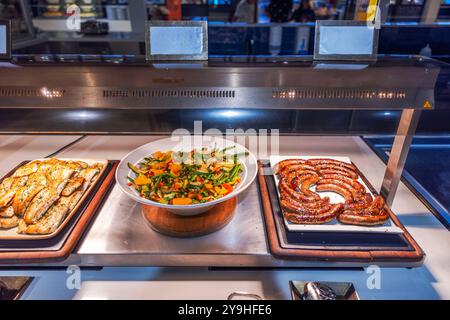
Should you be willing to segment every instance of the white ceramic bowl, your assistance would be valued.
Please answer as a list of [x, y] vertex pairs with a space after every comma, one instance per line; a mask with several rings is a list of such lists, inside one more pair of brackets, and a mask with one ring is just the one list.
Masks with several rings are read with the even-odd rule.
[[[174, 137], [159, 140], [146, 144], [134, 150], [128, 154], [121, 160], [116, 173], [116, 181], [123, 192], [132, 199], [143, 204], [164, 208], [175, 214], [186, 216], [198, 215], [212, 208], [213, 206], [236, 196], [247, 188], [255, 179], [257, 172], [257, 161], [253, 154], [245, 147], [232, 141], [217, 137], [209, 136], [172, 136]], [[250, 155], [240, 157], [239, 160], [243, 167], [243, 172], [241, 172], [241, 181], [236, 185], [234, 190], [229, 194], [223, 197], [209, 202], [189, 205], [173, 205], [160, 203], [143, 198], [139, 194], [133, 187], [128, 185], [127, 177], [134, 177], [135, 175], [128, 167], [128, 163], [135, 165], [141, 162], [144, 158], [157, 151], [167, 152], [168, 151], [189, 151], [203, 147], [211, 149], [215, 146], [220, 149], [225, 147], [234, 146], [236, 147], [227, 153], [239, 153], [248, 152]]]

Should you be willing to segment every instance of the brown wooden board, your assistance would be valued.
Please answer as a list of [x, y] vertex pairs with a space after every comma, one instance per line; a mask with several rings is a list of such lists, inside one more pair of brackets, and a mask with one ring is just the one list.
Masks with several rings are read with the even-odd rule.
[[50, 239], [19, 241], [0, 241], [0, 264], [8, 264], [41, 263], [56, 262], [64, 260], [71, 254], [91, 222], [109, 192], [115, 181], [115, 172], [119, 161], [109, 161], [107, 168], [99, 179], [98, 184], [93, 188], [80, 207], [78, 212], [74, 215], [72, 219], [58, 236]]
[[[405, 232], [401, 235], [399, 235], [406, 244], [405, 248], [401, 248], [379, 245], [366, 249], [362, 246], [353, 245], [337, 247], [333, 246], [329, 248], [325, 245], [317, 246], [306, 246], [300, 245], [287, 247], [283, 245], [286, 234], [286, 228], [279, 222], [280, 217], [276, 215], [273, 206], [279, 206], [278, 201], [278, 197], [271, 197], [267, 183], [268, 176], [263, 174], [263, 165], [260, 160], [258, 163], [258, 178], [268, 241], [271, 254], [278, 258], [287, 259], [311, 261], [324, 261], [357, 262], [371, 263], [382, 262], [408, 262], [416, 264], [423, 261], [425, 254], [406, 229], [391, 210], [386, 205], [386, 208], [393, 222]], [[371, 191], [376, 195], [378, 194], [373, 187], [360, 171], [360, 175]], [[355, 238], [351, 241], [358, 241], [357, 236], [349, 234], [349, 238]], [[331, 235], [323, 233], [323, 237]]]
[[219, 230], [228, 224], [232, 220], [237, 204], [237, 198], [235, 197], [220, 203], [204, 213], [192, 216], [181, 216], [170, 212], [163, 208], [153, 207], [155, 206], [142, 205], [142, 212], [145, 218], [154, 230], [163, 234], [176, 237], [195, 237], [205, 235]]

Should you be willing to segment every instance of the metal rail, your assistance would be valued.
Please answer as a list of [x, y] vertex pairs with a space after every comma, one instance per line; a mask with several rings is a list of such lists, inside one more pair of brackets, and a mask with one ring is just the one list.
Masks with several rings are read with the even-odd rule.
[[390, 154], [385, 174], [380, 192], [385, 199], [386, 203], [391, 207], [400, 181], [412, 140], [420, 118], [421, 110], [405, 109], [403, 111], [400, 119], [398, 128]]

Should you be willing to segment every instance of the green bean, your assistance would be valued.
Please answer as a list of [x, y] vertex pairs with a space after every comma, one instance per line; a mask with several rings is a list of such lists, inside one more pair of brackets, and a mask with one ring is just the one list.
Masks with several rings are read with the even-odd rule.
[[129, 170], [130, 168], [132, 172], [138, 175], [141, 174], [143, 174], [143, 172], [136, 167], [130, 163], [128, 163]]

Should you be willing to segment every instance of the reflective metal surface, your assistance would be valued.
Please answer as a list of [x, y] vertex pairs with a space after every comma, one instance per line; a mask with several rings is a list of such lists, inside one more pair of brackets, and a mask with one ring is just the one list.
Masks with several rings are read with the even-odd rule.
[[[131, 201], [118, 190], [116, 185], [80, 245], [77, 252], [70, 257], [63, 265], [74, 264], [89, 266], [262, 266], [270, 267], [318, 266], [361, 266], [361, 263], [338, 263], [280, 260], [271, 256], [268, 250], [257, 185], [253, 184], [240, 198], [238, 210], [233, 221], [223, 229], [213, 234], [198, 238], [181, 240], [161, 235], [152, 230], [144, 221], [135, 202]], [[385, 166], [375, 153], [359, 138], [345, 137], [308, 137], [304, 136], [288, 137], [280, 137], [279, 151], [283, 155], [294, 155], [349, 156], [376, 188], [381, 186]], [[450, 241], [450, 235], [421, 202], [401, 183], [398, 194], [392, 206], [393, 210], [427, 254], [432, 253], [443, 258], [448, 255], [444, 249], [434, 244]], [[110, 159], [118, 159], [136, 147], [160, 137], [127, 136], [92, 136], [86, 138], [60, 153], [58, 156], [97, 157], [101, 155]], [[402, 266], [402, 264], [385, 262], [384, 266]]]
[[62, 150], [67, 146], [76, 141], [80, 138], [80, 136], [58, 135], [60, 136], [42, 135], [38, 136], [8, 135], [0, 135], [0, 177], [2, 177], [14, 168], [20, 163], [27, 160], [47, 157]]
[[[233, 113], [235, 108], [262, 109], [398, 109], [409, 108], [414, 115], [413, 108], [434, 107], [434, 85], [440, 67], [430, 60], [419, 58], [380, 61], [373, 65], [364, 66], [327, 64], [316, 65], [307, 60], [291, 64], [268, 63], [263, 66], [246, 62], [243, 66], [235, 63], [200, 65], [147, 65], [140, 63], [97, 63], [15, 64], [0, 65], [0, 106], [27, 108], [184, 109], [221, 109]], [[279, 260], [271, 256], [268, 251], [257, 186], [255, 182], [239, 199], [239, 204], [234, 220], [222, 230], [208, 236], [181, 241], [157, 234], [146, 225], [135, 202], [128, 199], [115, 187], [75, 254], [62, 264], [73, 263], [92, 266], [117, 265], [199, 266], [353, 266], [361, 263], [334, 263]], [[380, 185], [385, 167], [378, 157], [358, 138], [346, 137], [308, 137], [294, 136], [280, 138], [280, 155], [296, 154], [301, 155], [345, 156], [352, 159], [377, 189]], [[159, 137], [131, 136], [88, 137], [57, 154], [57, 156], [120, 159], [131, 150]], [[394, 155], [387, 177], [401, 176], [401, 164], [409, 145], [407, 140], [397, 139]], [[394, 201], [394, 212], [401, 213], [413, 202], [417, 205], [411, 212], [429, 212], [410, 192], [395, 199], [402, 203], [397, 212]], [[404, 117], [398, 132], [414, 133], [417, 117]], [[388, 179], [391, 183], [391, 189], [395, 190], [396, 179]], [[256, 119], [255, 128], [260, 129], [261, 120]], [[235, 127], [230, 119], [229, 126]]]
[[127, 197], [115, 186], [107, 201], [99, 213], [95, 223], [89, 231], [77, 254], [81, 259], [83, 265], [99, 265], [98, 257], [105, 258], [100, 264], [108, 264], [108, 260], [114, 263], [136, 265], [142, 264], [199, 266], [206, 265], [230, 265], [234, 266], [243, 265], [253, 265], [256, 260], [267, 261], [268, 266], [271, 258], [268, 254], [264, 226], [261, 213], [257, 184], [253, 183], [249, 188], [240, 195], [238, 205], [233, 220], [221, 230], [212, 234], [191, 239], [182, 239], [165, 236], [154, 231], [145, 220], [141, 213], [140, 205]]
[[313, 64], [311, 60], [304, 60], [298, 63], [270, 63], [248, 62], [239, 66], [232, 62], [210, 63], [206, 66], [189, 64], [185, 65], [173, 64], [115, 63], [89, 61], [70, 64], [58, 63], [8, 64], [0, 66], [0, 107], [41, 108], [171, 109], [233, 108], [284, 109], [395, 109], [413, 108], [422, 109], [426, 100], [434, 106], [434, 87], [440, 69], [438, 64], [415, 57], [400, 60], [388, 59], [388, 63], [380, 62], [372, 65], [327, 63]]

